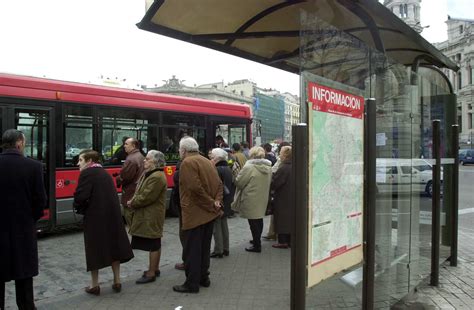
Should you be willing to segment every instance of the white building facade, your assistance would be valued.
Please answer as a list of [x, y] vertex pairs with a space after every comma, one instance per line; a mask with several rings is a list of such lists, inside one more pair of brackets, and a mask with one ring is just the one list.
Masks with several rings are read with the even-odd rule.
[[440, 43], [435, 44], [435, 46], [454, 61], [456, 62], [460, 69], [457, 73], [449, 70], [444, 70], [452, 84], [457, 97], [458, 121], [460, 128], [460, 145], [468, 144], [472, 146], [474, 137], [473, 109], [474, 101], [474, 87], [473, 83], [474, 77], [474, 20], [453, 18], [449, 16], [447, 22], [448, 30], [448, 40]]

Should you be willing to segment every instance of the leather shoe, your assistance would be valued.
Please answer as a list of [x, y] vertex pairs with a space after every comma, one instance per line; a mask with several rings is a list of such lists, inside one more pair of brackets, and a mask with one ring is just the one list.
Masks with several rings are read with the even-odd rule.
[[[161, 273], [160, 270], [156, 270], [155, 273], [155, 277], [159, 277]], [[148, 271], [144, 271], [143, 274], [143, 276], [146, 276], [146, 272]]]
[[134, 283], [139, 284], [144, 284], [148, 283], [153, 282], [156, 280], [156, 276], [148, 277], [145, 275], [142, 276], [142, 277], [135, 281], [137, 282]]
[[100, 286], [95, 286], [97, 287], [89, 288], [91, 287], [86, 287], [85, 290], [86, 293], [98, 296], [100, 295]]
[[210, 287], [211, 283], [211, 282], [209, 278], [209, 277], [205, 278], [200, 281], [200, 286], [208, 288], [206, 287]]
[[229, 250], [224, 250], [223, 253], [224, 256], [229, 256], [230, 253]]
[[180, 270], [185, 270], [185, 264], [183, 263], [176, 263], [174, 267], [175, 269]]
[[121, 292], [122, 287], [121, 283], [117, 283], [112, 285], [112, 290], [117, 293]]
[[187, 286], [183, 284], [184, 285], [177, 285], [173, 286], [173, 290], [176, 292], [183, 293], [198, 293], [200, 288], [192, 289]]
[[223, 258], [224, 254], [220, 254], [213, 252], [210, 254], [211, 259], [212, 258]]
[[251, 246], [253, 247], [246, 248], [244, 249], [248, 252], [252, 252], [259, 253], [261, 252], [261, 248], [259, 247]]

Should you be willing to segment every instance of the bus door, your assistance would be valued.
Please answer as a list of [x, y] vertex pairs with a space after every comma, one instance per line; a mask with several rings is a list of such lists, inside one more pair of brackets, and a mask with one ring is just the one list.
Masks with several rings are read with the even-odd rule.
[[2, 125], [2, 132], [7, 129], [14, 128], [23, 132], [26, 139], [26, 143], [24, 152], [27, 157], [37, 160], [43, 164], [44, 174], [44, 182], [48, 199], [48, 204], [43, 216], [38, 223], [38, 230], [49, 229], [53, 227], [55, 216], [54, 211], [55, 201], [54, 158], [55, 151], [51, 147], [55, 145], [53, 136], [51, 119], [53, 119], [53, 112], [52, 108], [43, 108], [23, 106], [17, 107], [4, 106], [0, 109], [3, 118]]

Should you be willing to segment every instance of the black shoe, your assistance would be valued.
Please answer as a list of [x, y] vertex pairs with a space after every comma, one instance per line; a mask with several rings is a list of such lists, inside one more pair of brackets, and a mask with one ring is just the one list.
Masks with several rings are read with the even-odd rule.
[[134, 283], [139, 284], [144, 284], [148, 283], [153, 282], [156, 280], [156, 276], [148, 277], [145, 275], [142, 276], [142, 277], [135, 281], [137, 282]]
[[[155, 277], [159, 277], [161, 273], [160, 270], [156, 270], [155, 273]], [[148, 271], [144, 271], [142, 276], [146, 276], [146, 272]]]
[[229, 250], [224, 250], [223, 253], [224, 256], [229, 256], [230, 252], [229, 254]]
[[252, 252], [259, 253], [261, 252], [261, 247], [252, 246], [252, 247], [246, 248], [244, 249], [248, 252]]
[[219, 254], [214, 252], [213, 251], [210, 255], [211, 258], [223, 258], [224, 255], [223, 254]]
[[173, 290], [176, 292], [183, 293], [198, 293], [200, 288], [192, 289], [187, 286], [183, 284], [184, 285], [177, 285], [173, 286]]
[[208, 288], [206, 287], [209, 287], [211, 285], [211, 281], [210, 281], [209, 277], [206, 278], [201, 280], [200, 282], [200, 286]]

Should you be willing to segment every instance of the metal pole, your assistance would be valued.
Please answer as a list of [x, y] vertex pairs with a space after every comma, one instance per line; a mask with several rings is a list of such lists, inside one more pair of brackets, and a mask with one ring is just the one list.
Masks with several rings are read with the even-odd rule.
[[452, 195], [451, 222], [452, 235], [451, 247], [450, 266], [457, 266], [458, 252], [458, 226], [459, 192], [459, 125], [452, 125], [452, 156], [454, 157], [453, 178], [452, 183], [453, 191]]
[[309, 145], [308, 134], [308, 128], [306, 124], [292, 125], [292, 139], [293, 143], [292, 154], [292, 173], [291, 178], [293, 186], [292, 191], [294, 206], [294, 219], [291, 238], [291, 296], [291, 309], [296, 310], [300, 310], [305, 309], [307, 280], [308, 250], [308, 171], [308, 149]]
[[433, 157], [435, 158], [436, 162], [433, 168], [432, 187], [433, 185], [432, 198], [432, 237], [431, 244], [432, 242], [431, 261], [431, 275], [430, 286], [438, 286], [439, 282], [439, 262], [440, 240], [440, 170], [441, 166], [440, 143], [440, 120], [433, 120], [432, 126], [433, 138], [432, 136], [433, 144]]
[[375, 220], [376, 214], [375, 210], [376, 200], [376, 100], [372, 98], [366, 100], [364, 124], [364, 214], [363, 236], [364, 242], [364, 257], [363, 276], [362, 299], [362, 308], [369, 310], [374, 309], [374, 286], [375, 264]]

